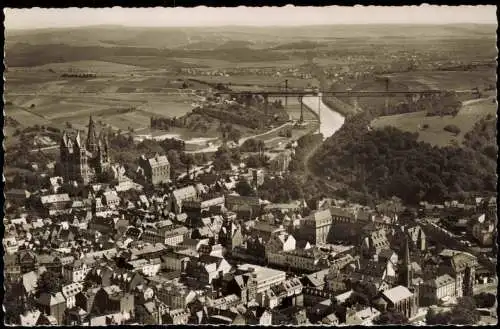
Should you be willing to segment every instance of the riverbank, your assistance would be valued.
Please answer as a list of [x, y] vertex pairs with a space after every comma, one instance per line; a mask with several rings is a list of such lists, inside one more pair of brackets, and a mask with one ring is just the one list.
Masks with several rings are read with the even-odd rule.
[[323, 102], [323, 98], [320, 94], [319, 96], [309, 96], [303, 97], [303, 104], [307, 107], [312, 111], [316, 113], [320, 119], [320, 133], [323, 134], [324, 139], [328, 138], [337, 132], [343, 125], [345, 121], [345, 117], [337, 111], [331, 108]]

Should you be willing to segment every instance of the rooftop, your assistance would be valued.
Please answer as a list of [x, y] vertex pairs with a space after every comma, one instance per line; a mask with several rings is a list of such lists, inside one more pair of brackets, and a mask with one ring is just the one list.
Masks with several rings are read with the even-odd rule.
[[284, 277], [285, 273], [285, 272], [255, 265], [251, 264], [243, 264], [238, 266], [238, 270], [244, 271], [248, 271], [252, 274], [255, 274], [257, 280], [264, 280], [278, 276], [283, 275]]
[[43, 204], [61, 202], [70, 202], [71, 200], [68, 194], [66, 193], [62, 194], [56, 194], [41, 196], [41, 203]]
[[413, 296], [413, 293], [409, 291], [406, 287], [400, 285], [393, 288], [387, 290], [383, 292], [383, 295], [393, 303], [396, 303], [400, 301], [404, 300]]

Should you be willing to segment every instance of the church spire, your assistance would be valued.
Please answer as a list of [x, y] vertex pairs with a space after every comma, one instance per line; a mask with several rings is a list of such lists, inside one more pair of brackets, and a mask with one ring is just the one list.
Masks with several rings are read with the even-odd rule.
[[68, 141], [68, 135], [66, 131], [65, 132], [64, 130], [63, 135], [61, 139], [61, 144], [65, 147], [67, 147]]
[[409, 288], [412, 284], [412, 267], [410, 258], [409, 243], [409, 239], [408, 235], [406, 235], [404, 241], [404, 246], [402, 258], [401, 275], [401, 284]]
[[98, 146], [97, 143], [97, 135], [94, 122], [92, 116], [90, 116], [89, 121], [88, 127], [88, 131], [86, 145], [87, 149], [91, 152], [95, 152], [96, 151]]

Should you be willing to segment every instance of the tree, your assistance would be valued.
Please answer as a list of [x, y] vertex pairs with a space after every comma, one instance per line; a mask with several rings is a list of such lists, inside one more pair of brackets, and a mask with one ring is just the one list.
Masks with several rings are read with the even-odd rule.
[[267, 156], [263, 155], [252, 155], [248, 156], [245, 163], [247, 167], [252, 168], [258, 168], [266, 166], [269, 159]]
[[172, 169], [177, 169], [181, 168], [182, 164], [180, 156], [178, 151], [177, 151], [173, 149], [167, 151], [167, 157], [171, 166]]
[[454, 134], [457, 135], [461, 132], [460, 128], [455, 125], [451, 124], [447, 125], [442, 129], [446, 131]]
[[62, 283], [61, 276], [54, 273], [50, 271], [47, 271], [42, 273], [38, 279], [37, 284], [37, 290], [39, 294], [44, 293], [55, 293], [61, 291], [62, 285]]
[[116, 184], [117, 182], [112, 172], [108, 170], [106, 171], [104, 171], [97, 175], [97, 178], [99, 182], [107, 184]]
[[479, 308], [490, 308], [494, 306], [496, 300], [496, 296], [493, 294], [484, 292], [474, 296], [475, 303], [476, 303]]
[[259, 152], [265, 149], [265, 144], [262, 140], [258, 140], [253, 138], [249, 138], [242, 144], [240, 148], [242, 152]]
[[439, 325], [448, 324], [449, 320], [450, 320], [449, 313], [447, 312], [437, 312], [434, 308], [430, 308], [426, 314], [426, 316], [425, 320], [428, 325]]
[[236, 143], [238, 143], [242, 135], [240, 131], [236, 129], [232, 128], [229, 132], [227, 136], [229, 140], [234, 141]]
[[214, 168], [216, 171], [229, 170], [231, 169], [231, 153], [230, 149], [226, 146], [222, 145], [216, 152], [214, 156], [214, 160], [213, 162]]
[[255, 191], [249, 183], [245, 180], [239, 180], [235, 187], [236, 192], [242, 196], [254, 196], [256, 195]]
[[408, 318], [403, 314], [399, 312], [391, 310], [390, 310], [381, 314], [374, 322], [374, 324], [380, 325], [381, 324], [397, 324], [401, 325], [404, 324], [408, 324]]
[[364, 294], [354, 291], [345, 302], [344, 305], [348, 307], [353, 307], [351, 306], [358, 305], [369, 306], [370, 302], [367, 296]]
[[426, 315], [426, 320], [427, 324], [431, 325], [440, 324], [448, 324], [471, 325], [475, 324], [479, 321], [480, 317], [476, 309], [476, 306], [473, 298], [469, 297], [463, 297], [458, 299], [457, 304], [453, 307], [451, 311], [445, 312], [437, 312], [431, 308]]
[[12, 324], [20, 325], [20, 315], [24, 313], [27, 309], [26, 304], [23, 300], [23, 288], [19, 282], [14, 282], [10, 280], [6, 280], [4, 284], [5, 294], [3, 303], [5, 312], [4, 316], [5, 316], [4, 320], [6, 324]]

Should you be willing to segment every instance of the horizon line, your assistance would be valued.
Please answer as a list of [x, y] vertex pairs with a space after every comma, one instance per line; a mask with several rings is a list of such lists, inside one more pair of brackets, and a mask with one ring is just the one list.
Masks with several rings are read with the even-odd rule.
[[355, 23], [343, 22], [338, 23], [324, 24], [309, 24], [287, 25], [264, 25], [242, 24], [204, 25], [166, 25], [162, 26], [140, 25], [107, 24], [97, 24], [56, 27], [58, 26], [50, 27], [43, 27], [37, 28], [29, 27], [25, 28], [21, 27], [13, 28], [9, 28], [5, 25], [5, 31], [9, 30], [12, 31], [22, 31], [51, 30], [49, 29], [57, 30], [83, 28], [101, 28], [110, 27], [133, 28], [148, 28], [152, 29], [167, 28], [219, 28], [236, 27], [259, 28], [285, 28], [335, 26], [356, 26], [377, 25], [381, 26], [385, 25], [414, 26], [434, 26], [469, 25], [498, 26], [498, 23], [470, 22], [450, 22], [446, 23], [432, 22], [402, 23], [398, 22], [371, 22], [363, 23], [357, 22]]

